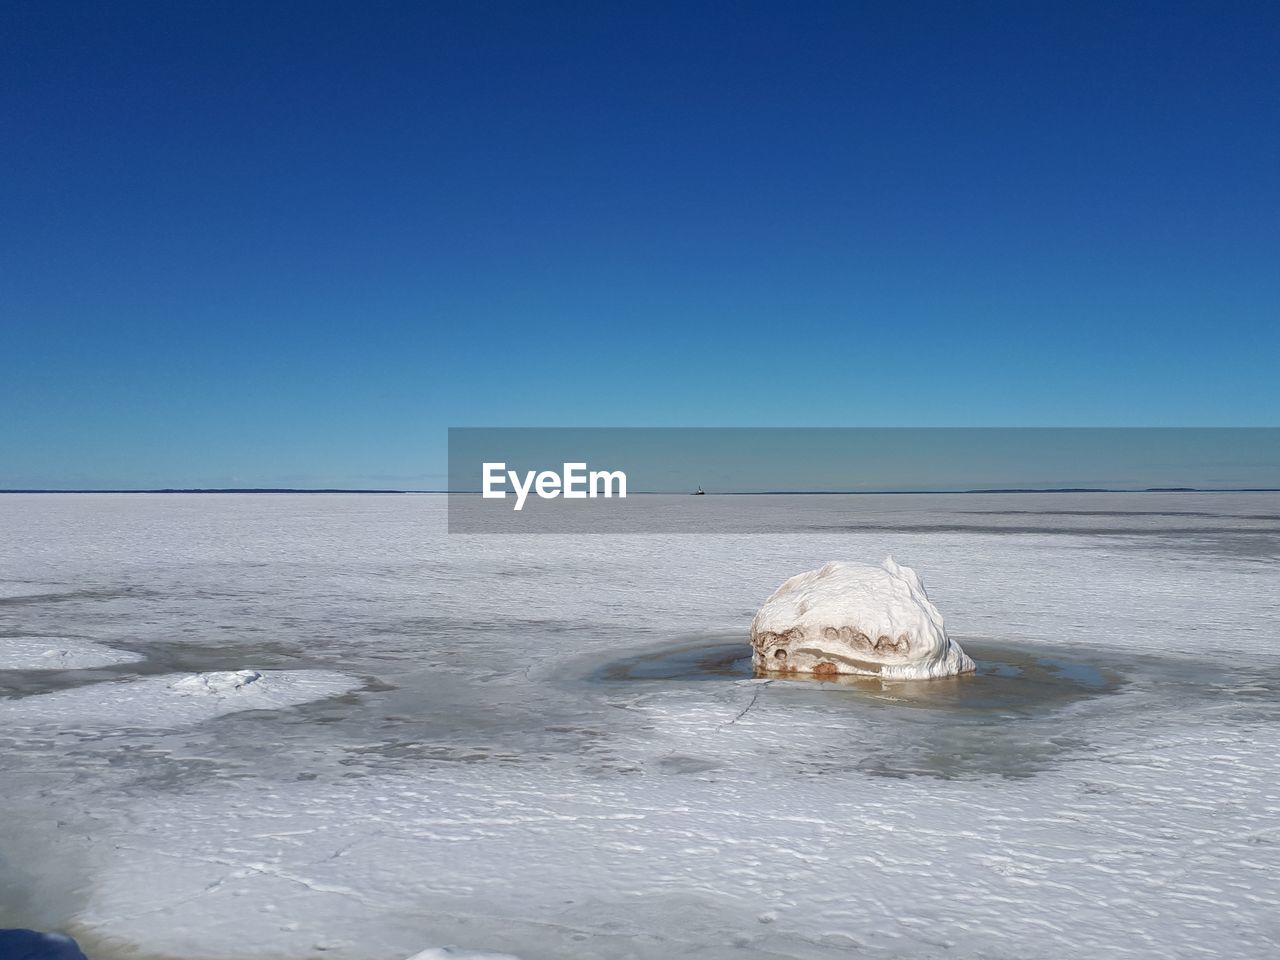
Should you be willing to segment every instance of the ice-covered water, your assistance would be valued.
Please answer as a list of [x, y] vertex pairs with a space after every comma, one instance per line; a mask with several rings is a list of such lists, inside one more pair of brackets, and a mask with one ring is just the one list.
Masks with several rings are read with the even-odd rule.
[[[1280, 494], [1150, 494], [705, 498], [714, 507], [769, 512], [776, 532], [754, 536], [446, 536], [442, 496], [0, 495], [0, 633], [24, 670], [1, 670], [0, 922], [73, 933], [95, 958], [396, 960], [445, 947], [538, 960], [895, 957], [989, 958], [1274, 956], [1280, 940]], [[980, 664], [977, 676], [918, 684], [763, 682], [749, 676], [747, 633], [752, 613], [784, 578], [832, 559], [875, 561], [889, 553], [920, 571], [952, 634]], [[169, 708], [155, 694], [188, 673], [244, 669], [294, 684], [279, 703]], [[30, 668], [42, 645], [96, 656]]]

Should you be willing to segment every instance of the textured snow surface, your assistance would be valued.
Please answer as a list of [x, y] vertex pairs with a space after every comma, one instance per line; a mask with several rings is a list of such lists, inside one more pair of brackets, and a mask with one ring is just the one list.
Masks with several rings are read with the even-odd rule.
[[820, 673], [876, 676], [889, 680], [918, 680], [951, 676], [975, 670], [974, 662], [947, 635], [941, 614], [929, 599], [917, 572], [888, 558], [880, 566], [833, 561], [818, 569], [791, 577], [776, 590], [756, 614], [751, 627], [755, 666], [760, 670], [782, 673]]
[[116, 649], [96, 642], [54, 637], [30, 636], [0, 636], [0, 670], [64, 670], [89, 668], [134, 662], [143, 659], [141, 655], [129, 651]]
[[[0, 496], [0, 636], [72, 636], [140, 651], [146, 660], [94, 672], [0, 673], [0, 924], [69, 932], [93, 960], [408, 960], [429, 945], [530, 960], [833, 960], [846, 957], [982, 960], [1265, 958], [1280, 950], [1280, 496], [1153, 495], [740, 498], [794, 530], [774, 536], [446, 537], [441, 496]], [[977, 673], [927, 682], [752, 680], [749, 627], [761, 600], [792, 574], [838, 558], [890, 554], [923, 571], [950, 633], [977, 663]]]

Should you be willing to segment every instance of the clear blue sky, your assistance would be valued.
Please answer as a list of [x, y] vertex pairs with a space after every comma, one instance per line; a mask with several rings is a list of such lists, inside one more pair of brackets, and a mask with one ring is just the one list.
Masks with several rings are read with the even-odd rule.
[[1280, 5], [1272, 3], [458, 3], [75, 3], [2, 0], [0, 33], [0, 486], [440, 485], [448, 425], [1271, 425], [1280, 423]]

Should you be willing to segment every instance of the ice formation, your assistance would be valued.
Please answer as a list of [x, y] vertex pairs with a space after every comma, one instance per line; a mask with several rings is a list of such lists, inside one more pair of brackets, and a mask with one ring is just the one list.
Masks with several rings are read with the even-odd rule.
[[258, 671], [248, 670], [239, 671], [211, 672], [191, 675], [176, 681], [170, 685], [170, 689], [190, 693], [205, 693], [217, 695], [233, 693], [263, 680], [263, 674]]
[[874, 676], [888, 679], [909, 680], [945, 677], [973, 671], [976, 664], [947, 635], [942, 617], [928, 597], [918, 574], [888, 558], [879, 566], [838, 562], [790, 578], [764, 603], [752, 622], [753, 665], [759, 673]]
[[359, 680], [341, 673], [318, 670], [275, 671], [268, 673], [245, 670], [186, 675], [139, 678], [120, 682], [98, 683], [0, 702], [0, 723], [14, 725], [72, 724], [78, 726], [133, 727], [177, 727], [240, 711], [278, 709], [349, 692], [361, 686]]
[[39, 636], [0, 637], [0, 669], [15, 670], [63, 670], [91, 668], [138, 661], [144, 658], [139, 654], [114, 648], [90, 641]]

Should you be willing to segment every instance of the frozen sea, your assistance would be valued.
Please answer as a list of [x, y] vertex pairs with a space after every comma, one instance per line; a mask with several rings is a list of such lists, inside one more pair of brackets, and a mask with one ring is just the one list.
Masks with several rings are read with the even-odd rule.
[[[370, 960], [508, 954], [524, 960], [762, 960], [766, 958], [1262, 958], [1280, 953], [1280, 494], [1143, 494], [684, 498], [679, 509], [745, 509], [771, 520], [767, 535], [447, 536], [442, 495], [0, 495], [0, 923], [66, 931], [96, 960]], [[833, 559], [875, 562], [890, 554], [921, 574], [951, 633], [980, 664], [978, 676], [918, 684], [763, 682], [749, 676], [747, 634], [752, 613], [783, 579]], [[181, 679], [203, 671], [258, 671], [262, 679], [213, 690]]]

